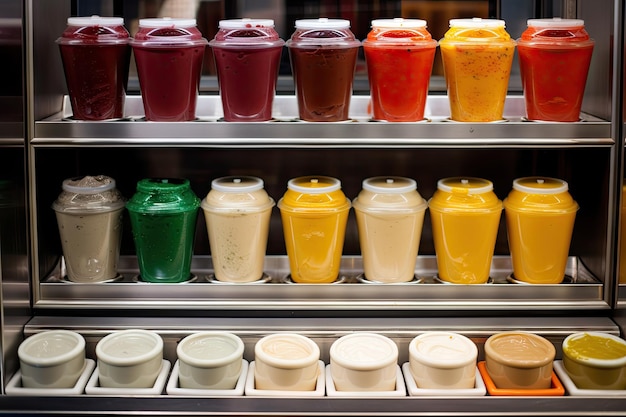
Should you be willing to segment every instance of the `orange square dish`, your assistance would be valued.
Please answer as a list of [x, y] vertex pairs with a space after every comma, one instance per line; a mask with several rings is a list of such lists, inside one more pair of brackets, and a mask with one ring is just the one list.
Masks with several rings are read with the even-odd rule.
[[480, 361], [477, 365], [486, 387], [488, 394], [494, 396], [561, 396], [565, 395], [565, 391], [564, 387], [554, 372], [552, 372], [551, 383], [551, 387], [546, 389], [505, 389], [497, 388], [491, 377], [489, 375], [486, 369], [485, 361]]

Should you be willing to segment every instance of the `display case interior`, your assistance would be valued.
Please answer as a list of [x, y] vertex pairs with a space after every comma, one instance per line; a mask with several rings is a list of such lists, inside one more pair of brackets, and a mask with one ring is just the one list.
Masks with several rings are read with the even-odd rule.
[[[216, 76], [208, 68], [201, 78], [196, 119], [182, 122], [148, 122], [133, 62], [123, 117], [105, 121], [78, 121], [72, 113], [56, 38], [63, 32], [68, 17], [86, 13], [88, 2], [63, 0], [30, 0], [25, 3], [26, 143], [1, 155], [17, 173], [20, 152], [25, 153], [25, 190], [29, 261], [27, 290], [22, 284], [7, 298], [5, 263], [6, 246], [2, 246], [3, 309], [19, 305], [28, 311], [28, 323], [2, 329], [4, 336], [17, 329], [20, 335], [3, 345], [4, 387], [0, 408], [9, 412], [104, 414], [150, 413], [155, 414], [263, 415], [268, 414], [374, 415], [439, 414], [452, 415], [495, 414], [566, 415], [573, 413], [626, 415], [622, 397], [598, 392], [590, 398], [568, 393], [551, 397], [495, 395], [415, 398], [408, 390], [398, 398], [330, 398], [328, 389], [322, 398], [172, 395], [164, 388], [156, 393], [133, 395], [120, 394], [32, 395], [26, 406], [23, 395], [7, 394], [8, 383], [19, 372], [16, 341], [50, 329], [76, 330], [87, 339], [86, 358], [96, 361], [95, 346], [107, 333], [127, 329], [154, 329], [164, 340], [164, 357], [173, 367], [177, 361], [176, 348], [182, 337], [201, 330], [223, 330], [238, 334], [245, 342], [244, 360], [255, 361], [254, 344], [266, 334], [297, 331], [317, 341], [324, 364], [330, 363], [329, 347], [338, 337], [360, 331], [384, 334], [394, 340], [400, 351], [398, 367], [408, 361], [408, 344], [416, 335], [433, 330], [455, 331], [470, 337], [478, 347], [480, 361], [484, 360], [484, 341], [495, 332], [514, 330], [534, 332], [548, 338], [556, 347], [556, 361], [563, 357], [559, 346], [567, 335], [579, 331], [599, 331], [622, 336], [619, 315], [621, 298], [616, 276], [616, 210], [622, 173], [623, 121], [615, 103], [623, 94], [621, 87], [624, 7], [621, 1], [584, 2], [520, 2], [508, 9], [509, 2], [443, 2], [475, 6], [478, 13], [511, 19], [507, 26], [517, 38], [527, 17], [561, 16], [582, 18], [596, 42], [579, 122], [528, 122], [519, 74], [513, 71], [502, 120], [491, 123], [451, 121], [442, 74], [433, 74], [424, 121], [404, 123], [374, 121], [369, 111], [370, 97], [363, 72], [357, 71], [348, 120], [337, 123], [300, 121], [291, 75], [282, 72], [270, 122], [224, 122]], [[129, 211], [123, 213], [119, 276], [105, 282], [82, 283], [70, 282], [54, 207], [64, 180], [85, 175], [106, 175], [116, 179], [116, 187], [127, 200], [135, 194], [138, 181], [147, 178], [186, 178], [199, 200], [207, 196], [216, 177], [251, 175], [262, 179], [266, 192], [276, 203], [285, 195], [290, 179], [307, 175], [331, 176], [341, 181], [341, 190], [351, 202], [359, 195], [365, 179], [378, 176], [416, 179], [418, 193], [427, 201], [434, 197], [440, 179], [452, 177], [477, 177], [492, 181], [494, 194], [502, 201], [508, 196], [516, 179], [535, 175], [566, 180], [569, 192], [578, 205], [564, 280], [559, 284], [529, 285], [514, 279], [505, 216], [500, 218], [488, 283], [468, 285], [446, 283], [439, 279], [431, 213], [426, 209], [413, 281], [394, 285], [366, 280], [354, 207], [349, 212], [337, 281], [321, 284], [296, 283], [291, 279], [280, 207], [272, 208], [263, 277], [257, 282], [237, 284], [216, 281], [205, 219], [200, 209], [195, 225], [190, 279], [176, 284], [144, 282], [141, 277]], [[281, 10], [281, 31], [289, 33], [293, 13], [309, 10], [288, 2], [255, 9], [259, 2], [199, 2], [199, 11], [224, 5], [200, 26], [217, 28], [217, 17], [236, 17], [241, 8], [266, 14]], [[138, 16], [156, 16], [156, 2], [102, 1], [98, 13], [124, 13], [134, 36]], [[370, 2], [354, 2], [355, 28], [368, 27]], [[421, 2], [384, 2], [384, 10], [412, 14]], [[449, 7], [464, 18], [470, 12]], [[331, 10], [328, 1], [317, 6]], [[339, 10], [349, 2], [335, 2]]]

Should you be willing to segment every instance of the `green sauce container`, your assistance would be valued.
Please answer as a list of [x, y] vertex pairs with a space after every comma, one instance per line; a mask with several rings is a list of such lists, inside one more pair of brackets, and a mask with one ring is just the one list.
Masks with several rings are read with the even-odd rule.
[[194, 237], [200, 199], [194, 194], [187, 179], [161, 178], [142, 179], [137, 183], [136, 192], [126, 205], [129, 213], [136, 250], [141, 280], [149, 282], [164, 283], [176, 283], [190, 280]]

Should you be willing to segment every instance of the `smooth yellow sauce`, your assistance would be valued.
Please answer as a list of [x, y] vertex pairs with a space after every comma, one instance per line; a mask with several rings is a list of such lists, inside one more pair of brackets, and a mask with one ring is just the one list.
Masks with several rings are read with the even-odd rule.
[[606, 360], [622, 358], [626, 356], [626, 343], [621, 343], [611, 338], [594, 335], [586, 334], [580, 337], [571, 339], [563, 349], [570, 357], [578, 359], [604, 359]]

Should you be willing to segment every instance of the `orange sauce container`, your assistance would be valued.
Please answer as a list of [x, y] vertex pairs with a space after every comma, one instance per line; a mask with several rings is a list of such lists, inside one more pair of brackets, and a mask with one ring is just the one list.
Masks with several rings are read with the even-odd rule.
[[362, 45], [366, 60], [370, 87], [373, 119], [395, 122], [413, 122], [423, 120], [429, 84], [437, 43], [426, 28], [426, 21], [418, 19], [397, 19], [378, 19], [371, 22], [372, 28]]
[[534, 284], [560, 284], [564, 278], [576, 213], [579, 207], [568, 191], [568, 183], [560, 179], [541, 177], [526, 177], [514, 180], [513, 188], [504, 201], [506, 223], [514, 277], [518, 281]]
[[502, 209], [502, 204], [493, 191], [492, 181], [478, 178], [455, 177], [438, 180], [437, 190], [429, 202], [429, 207], [432, 225], [432, 231], [438, 267], [438, 278], [443, 281], [459, 284], [477, 284], [486, 283], [489, 279], [491, 266]]
[[347, 221], [351, 203], [341, 190], [341, 182], [336, 178], [321, 176], [306, 176], [288, 180], [288, 189], [276, 205], [280, 210], [287, 253], [289, 259], [291, 278], [295, 283], [332, 283], [338, 278]]
[[450, 27], [439, 44], [441, 52], [452, 120], [464, 122], [494, 122], [502, 119], [510, 74], [516, 43], [505, 30], [504, 20], [475, 18], [473, 19], [450, 19]]

